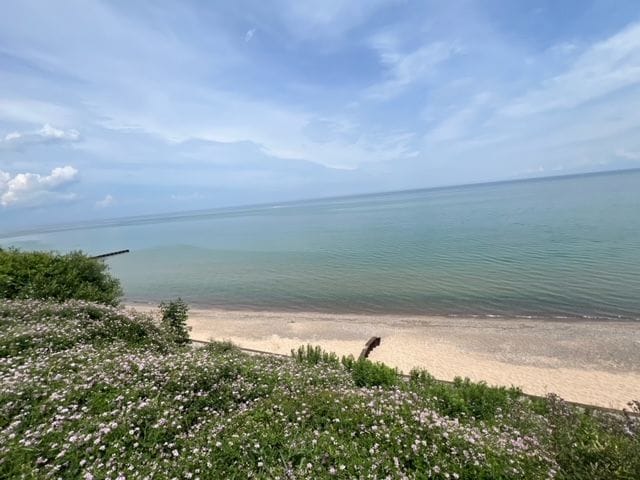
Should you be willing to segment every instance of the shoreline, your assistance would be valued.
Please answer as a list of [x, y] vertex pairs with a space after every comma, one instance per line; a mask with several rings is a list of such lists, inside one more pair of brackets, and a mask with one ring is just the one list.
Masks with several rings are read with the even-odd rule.
[[[293, 348], [310, 343], [341, 355], [358, 355], [371, 336], [381, 336], [382, 342], [368, 357], [373, 361], [381, 361], [406, 373], [415, 367], [424, 368], [438, 379], [451, 380], [456, 376], [467, 377], [474, 381], [485, 381], [491, 385], [518, 386], [526, 393], [537, 395], [556, 393], [567, 400], [604, 407], [622, 409], [631, 400], [640, 399], [640, 323], [626, 320], [592, 320], [557, 319], [452, 317], [419, 315], [391, 315], [235, 310], [216, 308], [191, 308], [188, 323], [194, 340], [229, 340], [241, 347], [288, 355]], [[126, 305], [139, 311], [157, 312], [156, 306], [137, 304]]]
[[[398, 317], [419, 319], [430, 318], [439, 318], [452, 320], [459, 319], [492, 320], [507, 320], [511, 321], [528, 320], [540, 322], [558, 322], [565, 323], [598, 322], [640, 323], [640, 316], [635, 317], [627, 316], [567, 315], [558, 315], [500, 314], [476, 314], [403, 311], [376, 311], [344, 310], [326, 309], [308, 310], [293, 308], [263, 308], [258, 306], [240, 305], [227, 305], [196, 303], [185, 300], [192, 311], [221, 311], [254, 313], [258, 314], [268, 312], [288, 315], [293, 314], [310, 315], [331, 315], [355, 317], [359, 316], [394, 319]], [[141, 310], [148, 310], [157, 308], [160, 303], [166, 300], [148, 301], [124, 299], [124, 305], [128, 308], [137, 308]]]

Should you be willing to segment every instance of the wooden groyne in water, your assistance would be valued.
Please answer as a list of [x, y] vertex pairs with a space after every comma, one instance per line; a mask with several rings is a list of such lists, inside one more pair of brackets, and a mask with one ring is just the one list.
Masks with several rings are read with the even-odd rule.
[[89, 257], [92, 259], [100, 259], [113, 256], [128, 253], [131, 251], [129, 249], [125, 249], [123, 250], [116, 251]]

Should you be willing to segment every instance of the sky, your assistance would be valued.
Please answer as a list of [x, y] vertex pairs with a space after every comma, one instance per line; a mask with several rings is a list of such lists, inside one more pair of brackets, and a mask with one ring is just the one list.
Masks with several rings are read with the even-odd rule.
[[24, 0], [4, 3], [0, 20], [0, 231], [84, 220], [321, 197], [640, 167], [640, 6], [637, 0], [506, 0], [446, 1], [372, 0], [172, 1]]

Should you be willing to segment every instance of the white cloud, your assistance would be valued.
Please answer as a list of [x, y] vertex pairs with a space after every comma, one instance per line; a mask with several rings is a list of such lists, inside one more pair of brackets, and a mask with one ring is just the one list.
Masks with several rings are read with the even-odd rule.
[[[497, 177], [540, 163], [548, 170], [562, 160], [570, 171], [573, 157], [595, 147], [609, 160], [619, 147], [636, 152], [639, 88], [628, 88], [606, 101], [588, 103], [577, 109], [556, 109], [534, 117], [512, 117], [500, 112], [520, 103], [519, 108], [549, 108], [550, 102], [575, 102], [583, 88], [564, 94], [562, 81], [590, 81], [588, 64], [602, 64], [605, 78], [627, 72], [637, 58], [630, 33], [610, 36], [628, 40], [615, 45], [608, 40], [589, 46], [583, 37], [559, 38], [556, 48], [512, 33], [469, 4], [434, 8], [407, 4], [387, 10], [387, 0], [313, 0], [307, 2], [276, 0], [276, 6], [257, 3], [241, 8], [217, 6], [208, 13], [187, 3], [133, 8], [90, 0], [79, 6], [16, 2], [0, 22], [3, 50], [18, 61], [8, 64], [0, 80], [0, 168], [12, 172], [39, 172], [45, 176], [53, 166], [71, 164], [80, 169], [86, 182], [93, 182], [99, 192], [84, 207], [91, 209], [111, 203], [104, 184], [182, 182], [182, 188], [171, 198], [172, 184], [157, 201], [186, 200], [194, 187], [202, 188], [211, 203], [227, 197], [223, 190], [246, 190], [247, 169], [273, 174], [262, 185], [298, 186], [308, 181], [292, 160], [305, 160], [351, 173], [313, 169], [321, 178], [363, 184], [374, 181], [368, 173], [387, 170], [398, 179], [398, 188], [444, 181], [413, 173], [440, 170], [447, 183]], [[70, 148], [28, 148], [28, 155], [17, 150], [21, 142], [77, 142], [80, 135], [69, 128], [82, 126], [82, 142]], [[191, 150], [189, 139], [215, 140], [229, 146], [217, 155]], [[185, 180], [175, 166], [186, 160], [198, 166]], [[631, 52], [617, 60], [606, 52], [597, 55], [598, 47]], [[219, 182], [224, 174], [225, 188], [208, 190], [199, 183]], [[122, 189], [114, 205], [131, 205]], [[493, 92], [486, 104], [477, 96], [486, 91]], [[321, 187], [306, 195], [325, 195]], [[244, 161], [247, 150], [253, 155], [250, 162]], [[285, 178], [281, 172], [287, 169], [295, 172]], [[252, 173], [256, 186], [263, 179]], [[299, 161], [301, 171], [309, 166]]]
[[11, 175], [7, 172], [0, 170], [0, 193], [3, 193], [7, 185], [11, 178]]
[[73, 129], [65, 131], [63, 130], [57, 129], [46, 123], [41, 130], [37, 133], [43, 138], [64, 140], [77, 141], [79, 138], [79, 132]]
[[103, 199], [96, 202], [96, 207], [101, 208], [105, 208], [110, 206], [114, 204], [115, 200], [113, 196], [111, 194], [107, 194]]
[[[15, 28], [13, 46], [15, 55], [48, 71], [54, 71], [78, 80], [85, 90], [81, 101], [70, 102], [78, 108], [76, 116], [89, 132], [96, 125], [110, 129], [134, 129], [163, 137], [169, 144], [194, 138], [224, 142], [250, 141], [261, 146], [270, 154], [285, 158], [306, 160], [332, 167], [351, 168], [372, 161], [395, 158], [404, 148], [394, 140], [378, 140], [381, 131], [403, 131], [407, 128], [378, 128], [371, 134], [363, 127], [349, 139], [338, 139], [330, 145], [311, 141], [304, 130], [307, 124], [331, 109], [330, 104], [316, 112], [299, 102], [265, 99], [263, 95], [237, 90], [235, 85], [202, 83], [202, 79], [215, 77], [231, 64], [238, 72], [255, 64], [248, 56], [251, 49], [238, 49], [237, 29], [231, 43], [227, 42], [222, 19], [219, 29], [189, 30], [189, 35], [166, 35], [146, 23], [144, 15], [139, 17], [101, 2], [82, 10], [83, 22], [74, 22], [72, 27], [64, 28], [63, 15], [51, 13], [47, 8], [34, 20], [21, 10], [21, 15], [40, 28]], [[283, 21], [292, 36], [312, 41], [338, 37], [360, 24], [390, 1], [355, 2], [340, 0], [319, 1], [300, 7], [298, 2], [283, 0], [286, 4], [280, 9], [269, 7], [269, 15], [278, 17], [275, 25], [281, 29]], [[244, 20], [253, 28], [245, 32], [245, 39], [273, 35], [273, 19]], [[185, 15], [191, 28], [192, 12], [174, 12], [173, 8], [164, 10], [159, 21], [173, 22]], [[114, 147], [93, 136], [80, 146], [84, 152], [99, 145], [103, 154]], [[87, 58], [86, 50], [100, 51], [100, 57]], [[29, 111], [28, 105], [20, 105], [13, 109], [20, 113]], [[317, 88], [311, 87], [308, 97], [317, 96]], [[143, 67], [146, 73], [143, 78], [136, 74]], [[186, 42], [192, 36], [203, 41]], [[101, 25], [98, 35], [92, 25]], [[19, 138], [7, 144], [19, 145]], [[60, 128], [55, 120], [45, 120]], [[12, 32], [14, 28], [7, 24], [7, 31]], [[0, 31], [5, 26], [0, 18]], [[224, 112], [223, 116], [211, 112]]]
[[483, 110], [487, 108], [492, 96], [488, 93], [479, 93], [465, 105], [445, 118], [427, 133], [425, 140], [430, 144], [449, 142], [463, 138], [468, 137], [471, 132], [476, 132], [480, 123]]
[[[193, 90], [192, 94], [198, 99], [167, 104], [159, 103], [154, 105], [154, 110], [145, 112], [133, 105], [101, 104], [103, 116], [109, 120], [105, 127], [125, 130], [135, 129], [160, 137], [169, 143], [173, 143], [196, 139], [225, 143], [250, 142], [259, 146], [269, 155], [292, 160], [306, 160], [332, 168], [351, 169], [367, 163], [398, 159], [408, 148], [407, 132], [402, 129], [379, 129], [368, 131], [359, 127], [346, 116], [317, 116], [306, 110], [264, 101], [250, 101], [245, 97], [229, 92], [211, 92], [204, 90]], [[337, 130], [322, 139], [309, 134], [309, 125], [313, 125], [317, 119]], [[225, 111], [224, 117], [211, 116], [211, 111]]]
[[593, 45], [580, 55], [566, 72], [547, 80], [538, 88], [528, 92], [503, 109], [503, 113], [509, 116], [523, 116], [560, 109], [569, 109], [599, 98], [623, 88], [640, 83], [640, 23], [636, 23], [607, 39]]
[[23, 147], [28, 145], [32, 145], [52, 143], [76, 142], [80, 140], [80, 135], [78, 131], [74, 129], [64, 130], [53, 127], [49, 124], [45, 124], [42, 128], [36, 131], [24, 132], [11, 132], [5, 135], [4, 138], [0, 138], [0, 147], [11, 148]]
[[410, 52], [402, 52], [398, 47], [398, 42], [395, 37], [388, 35], [377, 35], [371, 41], [372, 48], [377, 51], [381, 63], [387, 70], [387, 79], [370, 87], [366, 92], [366, 96], [370, 98], [387, 100], [398, 95], [407, 89], [411, 85], [427, 78], [435, 72], [437, 66], [459, 53], [461, 49], [454, 44], [443, 42], [434, 42], [424, 45]]
[[[72, 3], [56, 5], [45, 2], [20, 2], [12, 5], [11, 14], [0, 16], [0, 27], [5, 53], [28, 60], [30, 64], [47, 71], [85, 82], [95, 82], [99, 86], [106, 79], [114, 84], [119, 83], [117, 77], [124, 67], [128, 70], [144, 68], [148, 79], [164, 76], [169, 72], [181, 73], [201, 67], [206, 68], [220, 60], [227, 61], [225, 56], [208, 54], [206, 64], [191, 65], [200, 58], [194, 51], [204, 54], [208, 51], [204, 44], [193, 47], [185, 43], [182, 35], [168, 32], [143, 16], [137, 16], [133, 10], [120, 8], [108, 2], [88, 0], [77, 4]], [[196, 14], [181, 2], [150, 11], [156, 20], [177, 22], [184, 21]], [[219, 29], [207, 22], [192, 22], [190, 33], [194, 34], [206, 24], [210, 30], [206, 33], [216, 40], [216, 45], [223, 51], [229, 47], [218, 33]], [[87, 55], [87, 51], [100, 52], [95, 55]], [[123, 83], [129, 84], [130, 80], [123, 79]]]
[[201, 193], [197, 192], [192, 192], [194, 193], [182, 194], [171, 194], [170, 197], [173, 200], [179, 201], [196, 200], [206, 198]]
[[4, 139], [5, 142], [11, 142], [9, 141], [19, 140], [21, 137], [22, 139], [22, 134], [21, 134], [17, 132], [14, 132], [7, 134]]
[[575, 52], [579, 48], [577, 44], [572, 42], [565, 42], [552, 46], [549, 50], [552, 54], [565, 55], [569, 55]]
[[53, 122], [57, 124], [63, 124], [69, 122], [74, 116], [71, 110], [55, 103], [23, 98], [0, 98], [0, 120], [4, 120], [14, 122], [37, 124], [43, 124], [49, 122]]
[[615, 152], [615, 154], [617, 157], [625, 159], [625, 160], [640, 161], [640, 151], [631, 151], [624, 149], [620, 149]]
[[45, 176], [35, 173], [19, 173], [13, 176], [6, 172], [0, 171], [0, 203], [3, 207], [18, 206], [36, 206], [53, 201], [61, 201], [74, 199], [76, 194], [59, 191], [77, 179], [78, 170], [70, 166], [53, 168], [50, 174]]
[[269, 8], [276, 11], [281, 17], [282, 21], [289, 32], [294, 36], [300, 39], [320, 39], [324, 41], [331, 38], [338, 38], [364, 22], [377, 11], [392, 4], [397, 3], [397, 0], [309, 0], [302, 2], [295, 0], [279, 0], [279, 6]]

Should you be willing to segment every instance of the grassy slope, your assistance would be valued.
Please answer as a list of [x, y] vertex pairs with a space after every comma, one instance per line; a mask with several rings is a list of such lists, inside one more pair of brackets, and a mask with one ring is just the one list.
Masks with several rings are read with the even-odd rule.
[[435, 383], [427, 374], [415, 375], [411, 382], [400, 381], [390, 370], [367, 363], [342, 365], [333, 358], [302, 351], [297, 360], [249, 356], [221, 343], [199, 349], [175, 345], [171, 336], [143, 316], [85, 302], [52, 303], [33, 301], [0, 301], [0, 478], [396, 478], [637, 478], [640, 471], [640, 427], [635, 420], [576, 411], [555, 398], [534, 403], [513, 391], [464, 382], [452, 386]]

